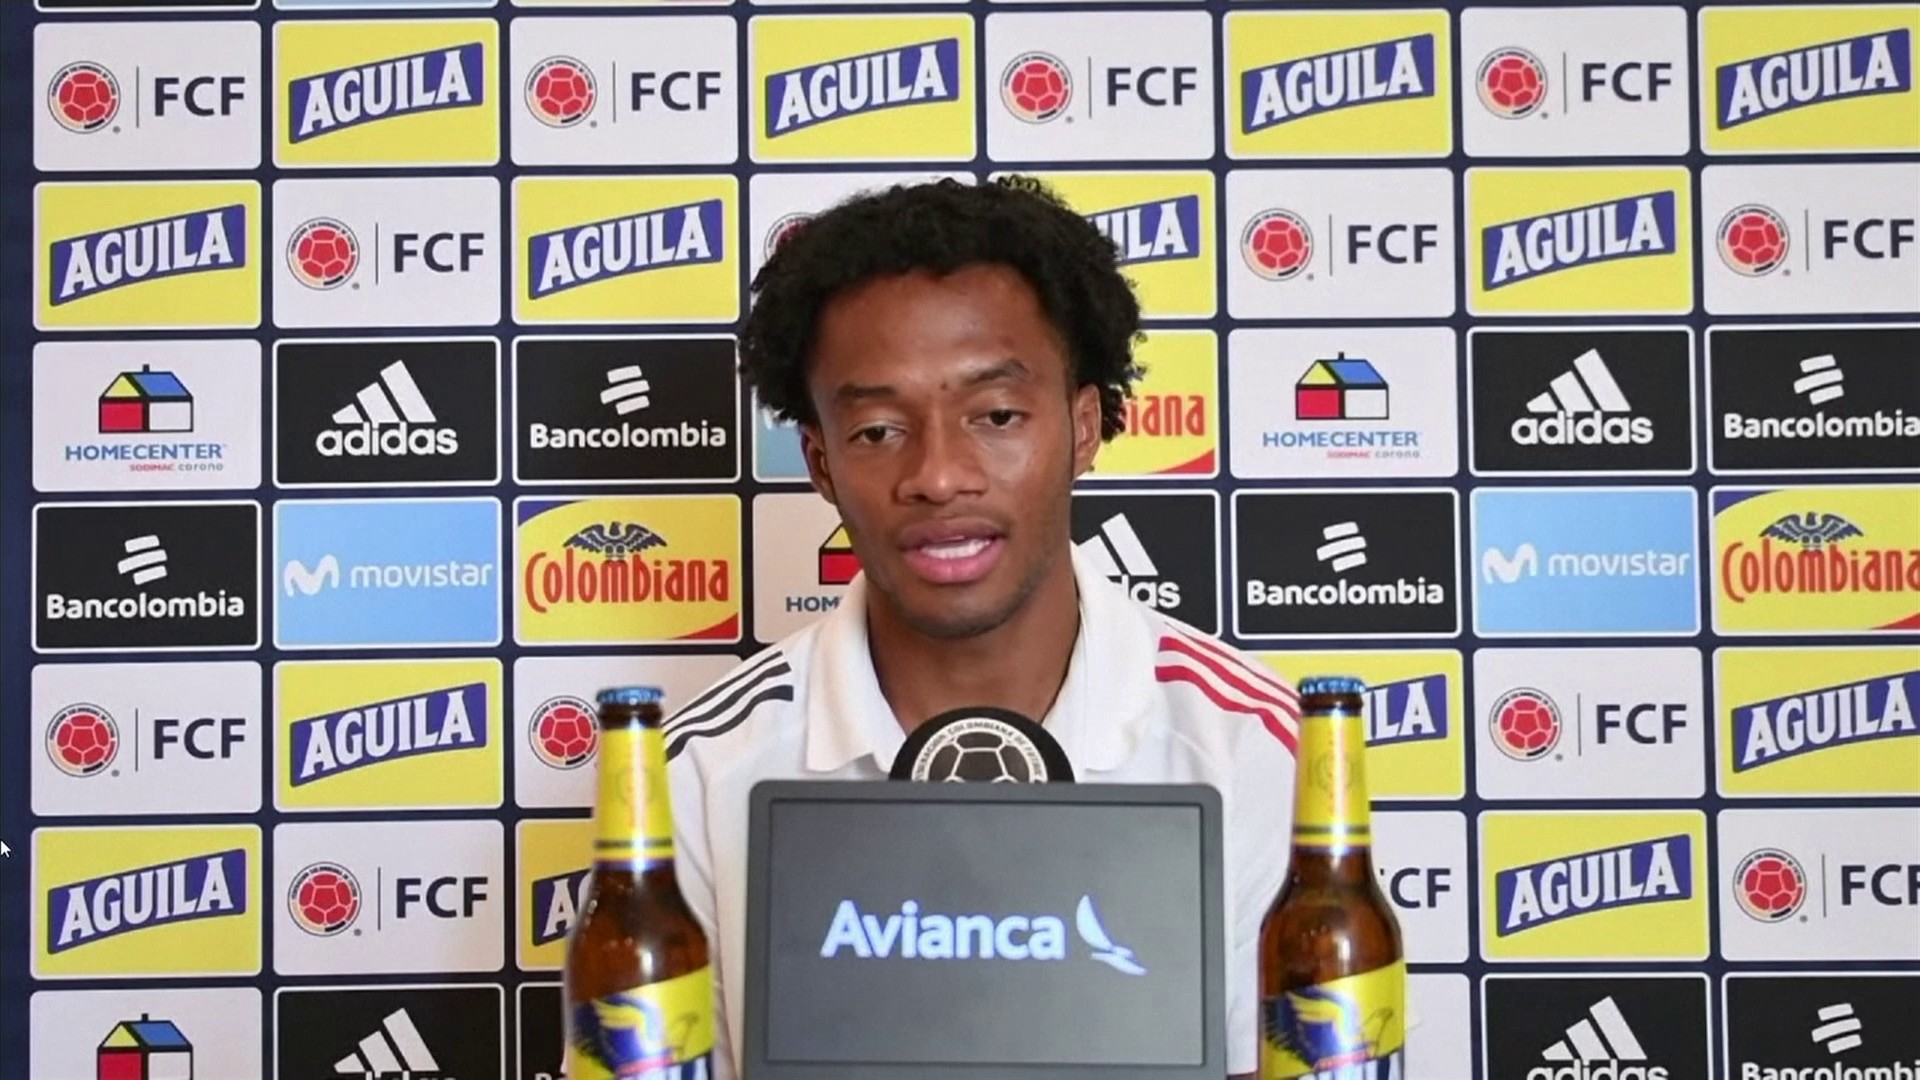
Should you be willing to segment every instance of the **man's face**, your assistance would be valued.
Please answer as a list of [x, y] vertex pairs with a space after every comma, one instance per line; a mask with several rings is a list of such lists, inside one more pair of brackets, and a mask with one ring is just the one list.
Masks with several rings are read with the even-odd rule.
[[875, 279], [838, 295], [822, 312], [809, 370], [809, 388], [819, 425], [802, 425], [803, 446], [814, 485], [839, 510], [871, 587], [917, 632], [940, 638], [965, 638], [996, 628], [1017, 612], [1068, 546], [1072, 481], [1090, 467], [1099, 444], [1100, 414], [1096, 387], [1072, 390], [1069, 359], [1026, 280], [1011, 268], [979, 265], [939, 278], [923, 272]]

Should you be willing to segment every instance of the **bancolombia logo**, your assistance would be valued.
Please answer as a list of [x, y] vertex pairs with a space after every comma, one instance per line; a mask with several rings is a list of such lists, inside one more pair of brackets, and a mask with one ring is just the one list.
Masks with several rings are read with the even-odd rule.
[[1714, 490], [1714, 526], [1718, 571], [1715, 594], [1716, 625], [1723, 632], [1839, 632], [1920, 630], [1920, 486]]
[[516, 506], [520, 591], [517, 634], [523, 643], [674, 641], [681, 640], [726, 641], [739, 635], [740, 506], [732, 496], [656, 496], [581, 500], [521, 500]]
[[[951, 960], [955, 959], [1064, 961], [1069, 957], [1064, 919], [1056, 915], [1008, 915], [923, 913], [917, 900], [904, 900], [899, 911], [883, 918], [861, 912], [853, 900], [841, 900], [819, 951], [822, 958], [833, 959], [845, 949], [859, 959], [888, 959]], [[1101, 923], [1091, 896], [1081, 895], [1074, 915], [1075, 928], [1091, 959], [1132, 977], [1148, 974], [1129, 948], [1114, 943]]]
[[188, 648], [253, 648], [259, 641], [258, 609], [259, 507], [253, 503], [43, 504], [35, 508], [33, 571], [37, 601], [34, 644], [40, 651], [173, 650]]

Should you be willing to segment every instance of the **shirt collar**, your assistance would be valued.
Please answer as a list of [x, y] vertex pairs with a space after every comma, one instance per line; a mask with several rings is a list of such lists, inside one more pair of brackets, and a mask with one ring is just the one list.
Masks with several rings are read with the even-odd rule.
[[[1080, 629], [1061, 691], [1043, 725], [1064, 748], [1078, 775], [1117, 769], [1129, 759], [1151, 713], [1157, 633], [1134, 601], [1084, 559], [1076, 545], [1070, 555], [1079, 595]], [[868, 756], [882, 773], [888, 772], [906, 737], [879, 688], [869, 649], [866, 614], [868, 586], [863, 572], [855, 576], [838, 607], [822, 619], [808, 676], [805, 765], [810, 771], [831, 772]]]

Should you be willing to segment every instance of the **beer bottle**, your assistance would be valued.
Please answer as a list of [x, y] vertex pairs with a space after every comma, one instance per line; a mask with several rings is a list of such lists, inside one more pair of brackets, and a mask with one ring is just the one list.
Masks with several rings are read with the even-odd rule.
[[1258, 1076], [1261, 1080], [1400, 1080], [1403, 1074], [1406, 1015], [1404, 955], [1400, 927], [1376, 881], [1371, 855], [1370, 809], [1364, 769], [1365, 734], [1360, 680], [1342, 677], [1310, 677], [1300, 682], [1301, 711], [1290, 868], [1263, 922], [1259, 950], [1261, 1033]]
[[661, 691], [650, 686], [605, 689], [597, 695], [599, 754], [592, 865], [588, 890], [568, 937], [564, 976], [567, 1065], [568, 1080], [646, 1077], [650, 1080], [708, 1080], [715, 1029], [708, 941], [680, 893], [675, 879], [673, 827], [662, 726]]

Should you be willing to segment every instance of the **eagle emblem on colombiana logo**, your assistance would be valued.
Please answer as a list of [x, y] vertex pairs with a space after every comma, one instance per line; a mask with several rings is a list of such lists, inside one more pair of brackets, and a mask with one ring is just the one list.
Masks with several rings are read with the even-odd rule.
[[1807, 512], [1803, 514], [1787, 514], [1762, 530], [1763, 536], [1805, 547], [1816, 548], [1850, 538], [1865, 536], [1864, 531], [1840, 515], [1832, 513]]
[[1372, 1060], [1382, 1031], [1393, 1016], [1391, 1007], [1378, 1008], [1371, 1017], [1362, 1017], [1360, 1004], [1350, 997], [1321, 987], [1309, 987], [1284, 993], [1265, 1005], [1264, 1034], [1270, 1044], [1301, 1060], [1314, 1072]]
[[671, 1030], [657, 1004], [632, 994], [618, 993], [596, 1000], [576, 1010], [573, 1038], [578, 1048], [592, 1060], [607, 1066], [617, 1077], [638, 1076], [650, 1070], [664, 1068], [684, 1060], [682, 1050], [696, 1018], [690, 1013], [679, 1017]]
[[594, 524], [581, 529], [568, 539], [565, 546], [612, 557], [623, 557], [668, 544], [664, 538], [645, 526], [629, 522], [610, 522], [605, 524]]

